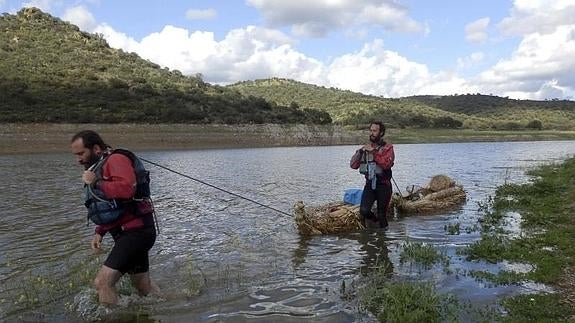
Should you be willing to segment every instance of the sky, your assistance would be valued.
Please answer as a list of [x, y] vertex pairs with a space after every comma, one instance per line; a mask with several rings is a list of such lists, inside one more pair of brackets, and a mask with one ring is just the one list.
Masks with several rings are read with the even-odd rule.
[[517, 99], [575, 99], [575, 0], [226, 0], [164, 1], [58, 0], [32, 0], [24, 1], [0, 0], [0, 12], [15, 13], [23, 7], [35, 7], [77, 25], [84, 31], [102, 34], [111, 47], [137, 53], [141, 57], [172, 70], [176, 69], [186, 75], [201, 75], [205, 82], [223, 85], [249, 80], [277, 77], [385, 97], [399, 97], [415, 95], [445, 95], [475, 93], [488, 94]]

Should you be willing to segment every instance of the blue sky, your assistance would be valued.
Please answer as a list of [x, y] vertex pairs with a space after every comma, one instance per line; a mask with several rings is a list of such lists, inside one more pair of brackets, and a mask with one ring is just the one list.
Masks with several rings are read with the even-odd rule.
[[207, 82], [221, 84], [263, 78], [280, 77], [386, 97], [432, 94], [442, 95], [472, 93], [492, 94], [523, 99], [575, 99], [575, 0], [344, 0], [145, 1], [70, 0], [34, 0], [24, 1], [0, 0], [0, 11], [14, 13], [23, 7], [34, 6], [77, 25], [85, 31], [103, 34], [110, 46], [139, 54], [143, 58], [189, 75], [200, 73]]

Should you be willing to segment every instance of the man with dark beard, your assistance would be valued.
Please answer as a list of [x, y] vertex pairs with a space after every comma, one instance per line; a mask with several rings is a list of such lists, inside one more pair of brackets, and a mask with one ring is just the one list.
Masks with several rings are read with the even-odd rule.
[[112, 150], [95, 131], [85, 130], [74, 135], [71, 141], [71, 149], [77, 160], [85, 169], [82, 177], [86, 195], [85, 204], [88, 209], [88, 217], [97, 225], [91, 245], [94, 250], [99, 251], [103, 237], [108, 232], [113, 236], [114, 246], [98, 273], [94, 281], [100, 303], [107, 305], [116, 305], [118, 300], [115, 285], [125, 272], [130, 274], [132, 283], [141, 295], [159, 294], [159, 290], [150, 278], [148, 253], [155, 242], [156, 234], [152, 203], [149, 197], [149, 175], [135, 155], [125, 150]]
[[[363, 218], [379, 222], [380, 228], [388, 228], [387, 213], [392, 193], [392, 188], [391, 183], [392, 173], [391, 169], [394, 163], [394, 154], [393, 145], [384, 141], [385, 127], [381, 121], [375, 121], [370, 124], [370, 142], [355, 152], [350, 161], [350, 167], [354, 169], [359, 169], [360, 173], [365, 175], [366, 183], [363, 190], [360, 208], [360, 212]], [[371, 210], [373, 204], [377, 199], [377, 217]]]

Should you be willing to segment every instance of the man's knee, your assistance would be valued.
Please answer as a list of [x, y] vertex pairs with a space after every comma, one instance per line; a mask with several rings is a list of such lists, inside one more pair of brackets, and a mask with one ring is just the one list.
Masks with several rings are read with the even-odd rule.
[[103, 266], [97, 274], [93, 282], [96, 289], [98, 290], [106, 288], [112, 288], [121, 276], [122, 274], [118, 271], [108, 267]]
[[379, 205], [377, 209], [378, 214], [379, 214], [385, 215], [386, 214], [388, 209], [388, 205], [385, 204], [383, 205], [379, 207]]
[[372, 215], [371, 208], [365, 206], [361, 206], [360, 209], [360, 214], [364, 217], [371, 217]]

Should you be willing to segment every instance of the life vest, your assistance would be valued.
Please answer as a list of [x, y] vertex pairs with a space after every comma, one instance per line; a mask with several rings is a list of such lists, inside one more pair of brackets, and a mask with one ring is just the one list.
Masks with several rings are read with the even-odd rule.
[[129, 151], [124, 149], [115, 149], [101, 158], [91, 169], [96, 174], [96, 180], [102, 180], [102, 167], [111, 155], [117, 153], [121, 154], [129, 158], [132, 162], [136, 177], [136, 189], [133, 199], [125, 200], [108, 199], [103, 192], [99, 189], [90, 185], [85, 185], [85, 205], [88, 210], [87, 218], [97, 225], [107, 224], [116, 220], [128, 209], [132, 210], [138, 215], [138, 209], [145, 209], [148, 214], [154, 211], [150, 201], [150, 181], [149, 172], [144, 167], [142, 162], [136, 155]]
[[[386, 170], [379, 166], [375, 161], [373, 152], [364, 151], [361, 157], [360, 162], [359, 172], [364, 175], [365, 175], [367, 179], [371, 181], [377, 177], [381, 178], [385, 180], [390, 180], [392, 176], [392, 169]], [[385, 145], [385, 141], [382, 145], [376, 147], [373, 151], [377, 151]], [[372, 181], [372, 187], [375, 188], [375, 181]]]

